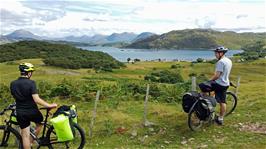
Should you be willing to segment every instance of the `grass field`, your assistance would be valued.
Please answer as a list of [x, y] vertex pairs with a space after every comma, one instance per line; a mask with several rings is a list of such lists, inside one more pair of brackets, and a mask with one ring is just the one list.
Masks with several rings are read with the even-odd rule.
[[[238, 96], [239, 102], [235, 112], [230, 116], [225, 118], [225, 126], [212, 125], [209, 127], [204, 127], [200, 132], [193, 132], [189, 130], [187, 123], [187, 114], [183, 112], [182, 108], [180, 103], [172, 102], [170, 103], [153, 100], [149, 102], [148, 109], [148, 120], [156, 124], [151, 127], [143, 127], [143, 117], [144, 101], [142, 99], [136, 99], [132, 96], [120, 97], [126, 99], [117, 101], [109, 99], [107, 94], [98, 104], [97, 115], [93, 131], [93, 136], [89, 139], [89, 128], [94, 104], [94, 100], [80, 100], [55, 98], [51, 99], [45, 99], [51, 102], [55, 102], [61, 105], [66, 104], [74, 104], [78, 107], [79, 123], [85, 130], [87, 139], [86, 148], [115, 148], [119, 149], [132, 148], [224, 148], [237, 148], [262, 149], [266, 148], [266, 85], [266, 58], [252, 62], [246, 63], [233, 63], [233, 67], [231, 75], [231, 80], [236, 81], [237, 77], [241, 76], [240, 86]], [[142, 80], [146, 74], [153, 70], [170, 69], [171, 65], [176, 64], [182, 66], [179, 70], [185, 80], [189, 80], [189, 73], [205, 74], [210, 78], [214, 70], [214, 65], [207, 63], [200, 63], [192, 65], [188, 62], [141, 62], [133, 64], [127, 64], [126, 68], [115, 70], [112, 72], [106, 72], [96, 73], [92, 70], [87, 69], [71, 70], [45, 66], [40, 59], [30, 59], [25, 61], [33, 63], [37, 69], [32, 78], [37, 82], [44, 80], [52, 84], [56, 84], [64, 79], [78, 82], [82, 82], [84, 78], [99, 79], [102, 84], [107, 83], [112, 83], [112, 80]], [[10, 64], [4, 63], [0, 63], [0, 73], [1, 71], [0, 84], [8, 86], [10, 82], [18, 77], [17, 65], [22, 61], [17, 61]], [[2, 100], [0, 105], [7, 105]]]

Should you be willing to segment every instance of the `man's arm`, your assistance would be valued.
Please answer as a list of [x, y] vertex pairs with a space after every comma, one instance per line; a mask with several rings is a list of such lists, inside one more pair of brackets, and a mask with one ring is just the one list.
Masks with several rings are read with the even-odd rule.
[[216, 71], [215, 73], [211, 78], [212, 81], [217, 80], [220, 76], [222, 72]]
[[33, 94], [32, 96], [34, 101], [36, 101], [34, 102], [45, 107], [47, 107], [52, 108], [57, 106], [57, 104], [53, 103], [54, 104], [50, 104], [41, 99], [38, 94]]

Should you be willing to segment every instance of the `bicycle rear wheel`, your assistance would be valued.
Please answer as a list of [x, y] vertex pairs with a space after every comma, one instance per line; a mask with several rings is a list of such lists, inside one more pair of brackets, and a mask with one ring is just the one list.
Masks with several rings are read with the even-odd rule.
[[15, 149], [23, 149], [22, 143], [22, 139], [19, 133], [20, 132], [18, 132], [13, 128], [5, 125], [1, 125], [0, 128], [0, 148]]
[[235, 94], [231, 92], [226, 92], [226, 111], [225, 116], [227, 116], [231, 114], [235, 109], [237, 105], [237, 98]]
[[196, 131], [200, 129], [203, 124], [203, 121], [199, 118], [199, 114], [197, 110], [195, 110], [195, 108], [198, 102], [196, 102], [191, 108], [188, 115], [188, 124], [189, 128], [193, 131]]
[[54, 127], [50, 127], [48, 131], [47, 130], [47, 135], [48, 139], [51, 144], [49, 146], [50, 149], [61, 149], [68, 148], [72, 149], [73, 148], [82, 149], [84, 147], [85, 143], [85, 135], [83, 130], [78, 124], [74, 123], [73, 126], [73, 131], [74, 139], [70, 141], [62, 142], [58, 142], [57, 139], [56, 133]]

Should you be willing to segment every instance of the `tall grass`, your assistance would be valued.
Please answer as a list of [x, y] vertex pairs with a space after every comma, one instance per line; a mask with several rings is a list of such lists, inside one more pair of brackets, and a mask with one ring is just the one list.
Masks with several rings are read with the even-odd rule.
[[[133, 64], [127, 64], [127, 67], [113, 72], [103, 73], [105, 72], [96, 73], [92, 70], [88, 69], [70, 70], [44, 66], [40, 59], [31, 59], [26, 61], [31, 62], [38, 67], [32, 78], [37, 82], [39, 93], [43, 98], [49, 102], [55, 102], [61, 105], [66, 104], [75, 104], [78, 109], [78, 120], [80, 125], [85, 129], [87, 140], [86, 148], [255, 148], [266, 148], [266, 136], [262, 133], [257, 133], [247, 130], [242, 132], [240, 129], [242, 125], [259, 123], [262, 127], [266, 128], [266, 118], [264, 115], [266, 112], [266, 60], [264, 59], [249, 63], [234, 63], [231, 76], [231, 81], [236, 81], [237, 77], [241, 75], [241, 83], [238, 94], [239, 102], [235, 112], [230, 116], [225, 118], [225, 126], [212, 125], [199, 132], [192, 132], [188, 129], [187, 122], [187, 114], [183, 112], [180, 102], [183, 93], [189, 89], [189, 87], [176, 84], [153, 83], [143, 80], [144, 76], [155, 70], [164, 70], [171, 69], [171, 65], [178, 64], [180, 73], [186, 82], [189, 82], [190, 76], [193, 73], [198, 75], [203, 74], [208, 78], [213, 74], [214, 68], [214, 64], [206, 63], [199, 63], [192, 65], [187, 62], [141, 62]], [[22, 61], [17, 61], [11, 64], [3, 63], [0, 64], [1, 77], [0, 82], [0, 87], [1, 107], [13, 101], [8, 91], [10, 82], [18, 77], [17, 64]], [[102, 88], [102, 92], [98, 106], [96, 120], [94, 125], [92, 138], [87, 137], [96, 93], [96, 91]], [[149, 98], [148, 111], [147, 119], [155, 124], [153, 127], [143, 127], [143, 120], [144, 100], [147, 82], [151, 84], [151, 90]], [[9, 102], [4, 102], [2, 98], [7, 98]]]

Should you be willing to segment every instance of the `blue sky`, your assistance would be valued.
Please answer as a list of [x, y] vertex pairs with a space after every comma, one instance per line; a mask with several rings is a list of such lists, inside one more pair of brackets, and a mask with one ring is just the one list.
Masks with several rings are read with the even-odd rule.
[[139, 33], [148, 31], [159, 34], [175, 30], [199, 28], [210, 28], [215, 30], [224, 31], [249, 32], [266, 32], [266, 4], [265, 0], [195, 0], [107, 0], [82, 0], [78, 1], [34, 0], [25, 0], [21, 1], [11, 0], [0, 0], [1, 18], [1, 34], [7, 34], [18, 29], [24, 29], [32, 32], [37, 35], [42, 36], [60, 37], [72, 35], [76, 36], [87, 35], [91, 36], [95, 34], [110, 34], [114, 32], [120, 33], [123, 32], [132, 32]]

